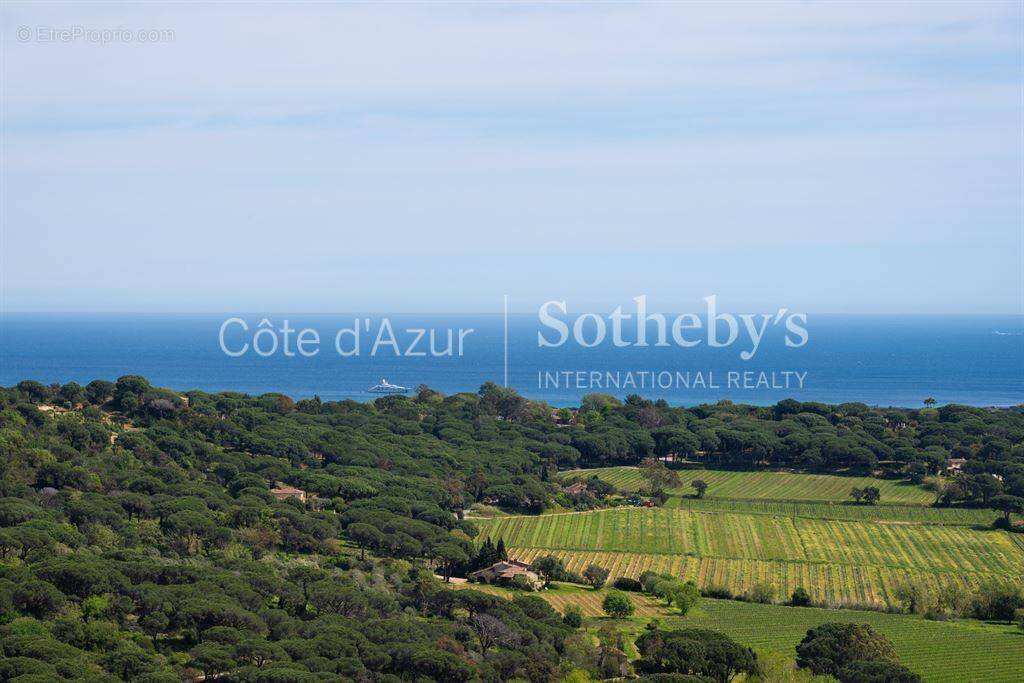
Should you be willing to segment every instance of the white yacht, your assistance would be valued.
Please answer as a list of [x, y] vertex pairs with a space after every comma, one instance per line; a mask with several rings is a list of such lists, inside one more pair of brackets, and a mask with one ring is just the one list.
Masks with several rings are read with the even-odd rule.
[[381, 379], [380, 383], [370, 388], [368, 391], [372, 393], [406, 393], [412, 391], [411, 388], [389, 383], [386, 379]]

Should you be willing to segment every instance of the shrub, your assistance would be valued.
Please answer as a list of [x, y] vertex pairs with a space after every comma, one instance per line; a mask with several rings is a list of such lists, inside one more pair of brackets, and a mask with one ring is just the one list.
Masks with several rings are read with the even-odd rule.
[[520, 574], [513, 577], [511, 584], [513, 588], [524, 591], [533, 591], [534, 587], [530, 580], [525, 576]]
[[916, 614], [926, 614], [935, 608], [936, 598], [931, 589], [927, 586], [912, 582], [908, 582], [897, 587], [894, 592], [894, 597], [902, 606], [907, 613]]
[[577, 605], [573, 604], [567, 607], [563, 616], [563, 622], [572, 628], [577, 629], [581, 627], [583, 623], [583, 616], [581, 608]]
[[700, 592], [696, 585], [693, 581], [688, 581], [679, 585], [674, 588], [671, 595], [673, 603], [682, 615], [687, 614], [692, 607], [696, 605], [699, 600]]
[[654, 586], [660, 581], [671, 577], [649, 570], [644, 572], [639, 576], [638, 580], [642, 587], [644, 592], [653, 593], [654, 591]]
[[632, 602], [626, 594], [618, 591], [610, 591], [604, 599], [602, 605], [603, 610], [610, 616], [614, 618], [624, 618], [633, 614], [634, 610], [634, 606]]
[[811, 602], [810, 594], [802, 586], [798, 586], [791, 595], [791, 605], [796, 606], [809, 606]]
[[747, 592], [747, 598], [752, 602], [767, 604], [772, 604], [774, 597], [774, 591], [771, 586], [763, 583], [757, 583]]
[[624, 591], [633, 592], [643, 592], [643, 585], [638, 580], [627, 577], [617, 577], [613, 583], [613, 588]]
[[702, 590], [702, 594], [704, 597], [721, 599], [734, 599], [734, 596], [730, 589], [724, 586], [716, 585], [712, 585]]
[[657, 581], [650, 590], [651, 593], [659, 598], [664, 599], [668, 605], [672, 605], [672, 594], [674, 589], [681, 582], [672, 578], [662, 578]]
[[587, 583], [595, 589], [599, 589], [604, 586], [608, 578], [609, 574], [608, 570], [595, 564], [591, 564], [584, 570], [583, 577]]
[[975, 598], [973, 609], [975, 616], [979, 619], [1001, 621], [1008, 623], [1013, 621], [1016, 609], [1024, 608], [1024, 596], [1018, 587], [993, 585], [981, 588]]

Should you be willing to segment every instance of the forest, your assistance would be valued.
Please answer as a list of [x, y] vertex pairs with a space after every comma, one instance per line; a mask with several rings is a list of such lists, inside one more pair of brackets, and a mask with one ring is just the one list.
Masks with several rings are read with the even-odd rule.
[[[937, 505], [1019, 511], [1024, 503], [1024, 413], [1017, 409], [989, 410], [955, 405], [909, 409], [783, 401], [768, 408], [721, 403], [687, 408], [631, 397], [587, 396], [578, 409], [555, 409], [489, 383], [476, 392], [445, 396], [424, 386], [410, 396], [385, 396], [368, 403], [161, 389], [135, 375], [116, 380], [47, 385], [27, 380], [0, 393], [0, 681], [107, 680], [160, 681], [211, 678], [244, 681], [338, 680], [559, 681], [600, 649], [539, 597], [523, 594], [510, 601], [472, 590], [449, 591], [438, 576], [462, 575], [479, 560], [480, 532], [463, 511], [484, 501], [507, 512], [538, 513], [557, 504], [559, 470], [637, 464], [649, 458], [727, 468], [839, 472], [919, 482], [944, 469], [952, 458], [964, 458], [961, 472], [936, 493]], [[657, 639], [647, 638], [643, 646], [655, 653]]]

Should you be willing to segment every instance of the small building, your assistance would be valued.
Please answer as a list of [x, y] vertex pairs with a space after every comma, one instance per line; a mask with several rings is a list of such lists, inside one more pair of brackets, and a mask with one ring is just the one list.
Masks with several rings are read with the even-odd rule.
[[296, 498], [301, 502], [306, 503], [306, 492], [300, 489], [282, 484], [279, 483], [276, 487], [270, 490], [270, 494], [277, 500], [285, 500], [289, 498]]
[[552, 408], [550, 415], [551, 420], [557, 427], [568, 427], [577, 424], [577, 418], [578, 412], [576, 409], [564, 408]]
[[537, 574], [529, 570], [529, 564], [510, 559], [497, 562], [488, 567], [476, 571], [469, 574], [470, 579], [484, 583], [495, 584], [509, 584], [518, 576], [524, 576], [532, 588], [536, 589], [542, 586], [543, 582]]
[[588, 491], [588, 486], [585, 482], [577, 482], [563, 488], [567, 494], [573, 495], [577, 495]]
[[947, 474], [953, 474], [957, 473], [961, 471], [963, 465], [966, 463], [966, 459], [962, 458], [951, 458], [948, 462], [945, 470]]

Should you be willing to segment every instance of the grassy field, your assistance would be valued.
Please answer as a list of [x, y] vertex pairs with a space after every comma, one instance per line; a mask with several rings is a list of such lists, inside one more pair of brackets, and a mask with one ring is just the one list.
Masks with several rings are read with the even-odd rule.
[[685, 618], [685, 624], [722, 631], [751, 647], [777, 652], [793, 658], [796, 645], [809, 628], [830, 621], [867, 623], [891, 639], [902, 662], [928, 681], [955, 683], [966, 681], [1007, 682], [1024, 680], [1024, 635], [1010, 626], [982, 624], [971, 622], [934, 622], [917, 617], [874, 612], [785, 607], [705, 599], [695, 613]]
[[[927, 505], [934, 501], [935, 494], [922, 487], [896, 481], [865, 477], [789, 473], [712, 470], [677, 470], [683, 485], [671, 493], [688, 494], [693, 492], [689, 482], [700, 478], [708, 484], [707, 497], [717, 499], [840, 502], [850, 500], [850, 490], [855, 487], [874, 486], [880, 489], [882, 504]], [[623, 491], [643, 491], [647, 486], [636, 467], [612, 467], [586, 470], [573, 470], [560, 473], [560, 477], [594, 474]]]
[[[679, 617], [647, 596], [629, 594], [637, 609], [637, 617], [628, 621], [614, 621], [637, 636], [651, 616], [658, 616], [664, 628], [681, 627], [708, 628], [726, 633], [743, 644], [761, 651], [775, 652], [792, 660], [795, 656], [795, 647], [809, 628], [830, 621], [866, 623], [891, 639], [902, 662], [930, 683], [957, 683], [967, 681], [1006, 683], [1024, 680], [1024, 635], [1014, 627], [968, 621], [936, 622], [913, 616], [851, 610], [832, 610], [765, 605], [724, 600], [703, 599], [695, 610], [685, 617]], [[606, 591], [592, 591], [572, 586], [560, 586], [555, 590], [542, 591], [538, 594], [563, 613], [568, 604], [578, 604], [587, 617], [602, 618], [601, 602]], [[500, 588], [484, 587], [486, 591], [508, 597], [515, 594]], [[611, 621], [603, 618], [594, 623]]]
[[636, 576], [649, 568], [693, 579], [703, 588], [720, 585], [739, 595], [760, 583], [773, 587], [777, 600], [785, 600], [795, 587], [802, 586], [821, 604], [875, 606], [893, 605], [893, 589], [909, 581], [938, 585], [976, 586], [982, 582], [1019, 580], [1024, 561], [1024, 547], [1005, 532], [957, 526], [831, 520], [758, 514], [716, 513], [660, 508], [619, 508], [592, 512], [510, 517], [479, 521], [481, 537], [502, 538], [517, 559], [529, 560], [549, 552], [563, 558], [569, 568], [578, 571], [593, 563], [609, 568], [613, 576]]

